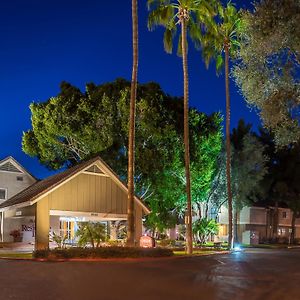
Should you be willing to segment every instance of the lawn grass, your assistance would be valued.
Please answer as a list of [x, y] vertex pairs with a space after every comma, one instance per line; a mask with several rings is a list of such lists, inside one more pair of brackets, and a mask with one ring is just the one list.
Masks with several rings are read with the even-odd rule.
[[0, 258], [21, 259], [32, 259], [32, 253], [12, 253], [8, 252], [6, 253], [0, 253]]
[[[193, 255], [199, 256], [202, 255], [208, 255], [218, 253], [223, 250], [193, 250]], [[181, 250], [173, 250], [174, 255], [177, 256], [183, 256], [187, 255], [186, 252], [187, 251]]]

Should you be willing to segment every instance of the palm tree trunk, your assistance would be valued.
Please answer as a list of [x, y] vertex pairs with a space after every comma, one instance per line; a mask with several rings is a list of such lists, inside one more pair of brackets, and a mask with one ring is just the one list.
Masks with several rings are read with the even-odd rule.
[[186, 21], [183, 17], [181, 24], [182, 38], [182, 54], [183, 64], [184, 86], [184, 135], [185, 157], [185, 164], [186, 184], [187, 204], [186, 219], [185, 217], [186, 227], [186, 250], [188, 254], [192, 254], [193, 250], [193, 246], [192, 244], [193, 240], [192, 235], [192, 209], [191, 200], [190, 165], [189, 142], [189, 115], [188, 117], [189, 109], [189, 85], [188, 74], [187, 51], [187, 34]]
[[132, 21], [133, 43], [133, 58], [132, 77], [131, 86], [130, 109], [129, 129], [128, 154], [128, 191], [127, 214], [127, 246], [134, 246], [135, 241], [134, 202], [134, 165], [135, 161], [134, 157], [135, 149], [135, 112], [137, 88], [137, 82], [138, 60], [138, 25], [137, 4], [137, 0], [132, 0]]
[[230, 130], [230, 101], [229, 78], [229, 46], [227, 42], [225, 42], [225, 75], [226, 97], [226, 175], [227, 183], [228, 205], [228, 219], [229, 217], [228, 224], [228, 245], [229, 249], [233, 248], [234, 239], [233, 230], [233, 206], [232, 201], [231, 178], [231, 153]]

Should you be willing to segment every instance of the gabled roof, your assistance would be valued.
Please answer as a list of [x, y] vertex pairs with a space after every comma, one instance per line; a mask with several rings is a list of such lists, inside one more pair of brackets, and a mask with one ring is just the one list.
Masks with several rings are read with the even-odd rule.
[[[17, 173], [21, 173], [19, 174], [25, 173], [31, 177], [36, 180], [36, 178], [29, 172], [16, 160], [11, 156], [9, 156], [1, 160], [0, 161], [0, 171], [12, 172]], [[1, 168], [2, 166], [2, 170]]]
[[[31, 205], [37, 202], [44, 196], [73, 177], [77, 176], [80, 172], [94, 165], [97, 161], [100, 165], [102, 170], [123, 189], [127, 191], [127, 186], [121, 181], [117, 175], [99, 156], [91, 159], [80, 163], [71, 168], [42, 180], [35, 183], [26, 189], [17, 194], [0, 205], [0, 209], [2, 211], [11, 207], [22, 207]], [[135, 197], [136, 202], [140, 204], [145, 212], [146, 213], [150, 213], [150, 210], [141, 199], [136, 196]]]

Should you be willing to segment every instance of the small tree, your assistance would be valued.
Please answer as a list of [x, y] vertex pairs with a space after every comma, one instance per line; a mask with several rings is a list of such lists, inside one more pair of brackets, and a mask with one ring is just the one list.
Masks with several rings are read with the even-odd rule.
[[66, 235], [63, 236], [56, 234], [54, 231], [51, 235], [51, 237], [52, 241], [56, 243], [57, 247], [61, 249], [66, 247], [66, 241], [68, 238], [68, 236]]
[[204, 244], [208, 239], [209, 236], [217, 234], [219, 230], [219, 225], [216, 221], [212, 219], [210, 220], [206, 218], [201, 218], [203, 219], [199, 219], [193, 223], [193, 231], [195, 238], [200, 244]]
[[101, 223], [97, 222], [98, 223], [90, 222], [81, 222], [79, 226], [79, 228], [76, 233], [76, 236], [80, 238], [79, 239], [78, 242], [79, 246], [84, 247], [88, 244], [91, 244], [93, 248], [97, 248], [99, 247], [101, 242], [105, 241], [106, 237], [106, 232], [105, 227], [106, 226]]

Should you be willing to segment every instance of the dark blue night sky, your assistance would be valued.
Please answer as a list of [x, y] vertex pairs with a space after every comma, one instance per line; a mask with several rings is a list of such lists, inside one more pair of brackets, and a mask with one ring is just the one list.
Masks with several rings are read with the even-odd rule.
[[[33, 101], [44, 101], [58, 93], [60, 81], [65, 80], [83, 89], [87, 82], [103, 83], [120, 77], [131, 78], [131, 1], [119, 0], [111, 1], [87, 0], [83, 1], [59, 0], [46, 1], [34, 0], [15, 0], [13, 1], [0, 1], [0, 82], [1, 100], [0, 137], [1, 141], [0, 159], [11, 154], [36, 177], [43, 178], [49, 174], [48, 170], [39, 165], [38, 161], [27, 156], [21, 151], [21, 142], [22, 132], [30, 128], [30, 117], [29, 104]], [[162, 40], [162, 29], [148, 32], [146, 24], [147, 10], [145, 1], [139, 1], [140, 60], [139, 65], [139, 82], [157, 81], [168, 94], [182, 96], [182, 70], [181, 59], [174, 54], [170, 56], [164, 52]], [[207, 113], [218, 111], [224, 112], [225, 107], [224, 76], [216, 77], [213, 65], [207, 72], [199, 54], [190, 47], [189, 57], [190, 75], [190, 104]], [[256, 113], [249, 110], [232, 81], [232, 127], [236, 125], [239, 118], [244, 118], [258, 127], [259, 123]], [[245, 7], [249, 1], [238, 1]]]

